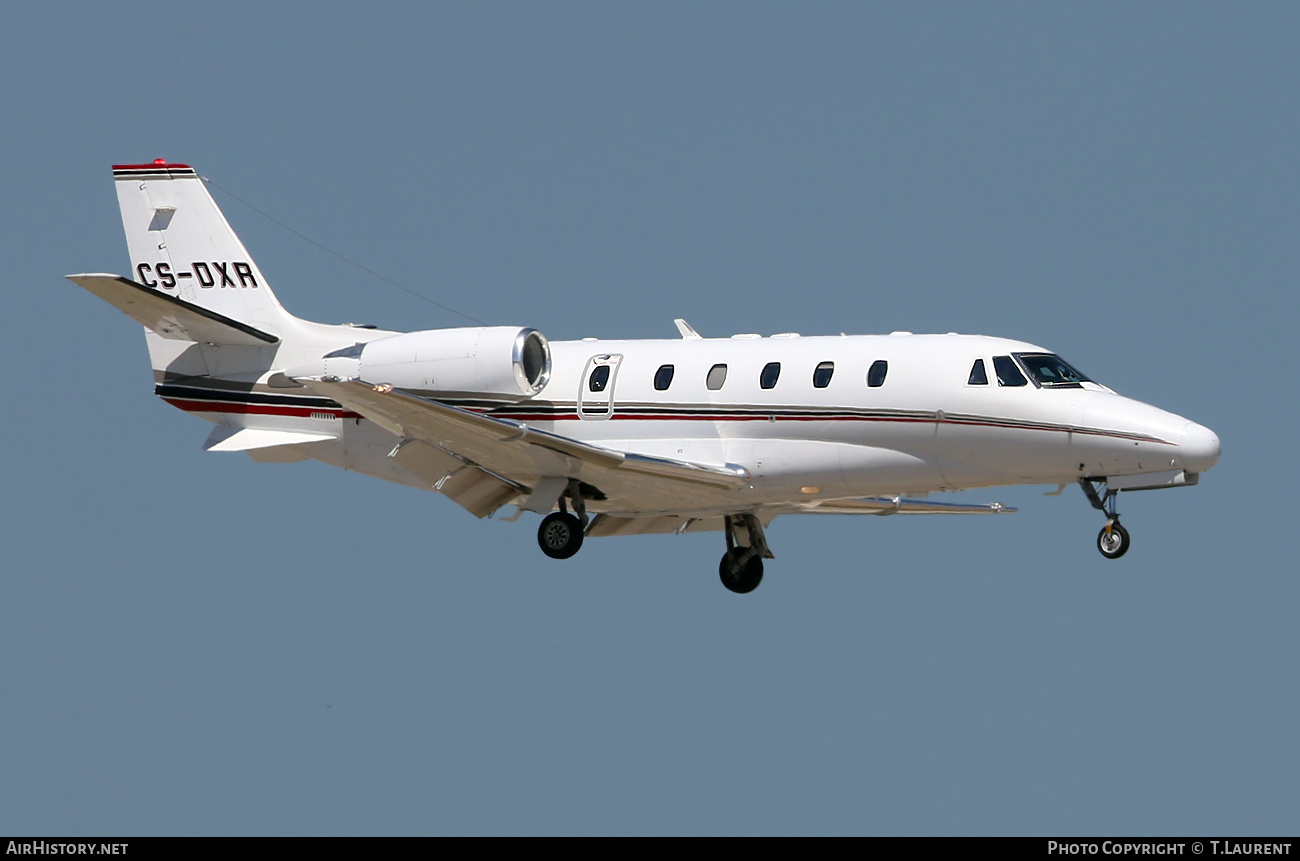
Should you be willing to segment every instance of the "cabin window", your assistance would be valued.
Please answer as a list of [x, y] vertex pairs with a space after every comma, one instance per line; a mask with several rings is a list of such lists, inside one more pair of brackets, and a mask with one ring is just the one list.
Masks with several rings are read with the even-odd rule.
[[832, 378], [834, 371], [834, 363], [829, 361], [819, 363], [816, 367], [813, 374], [813, 386], [816, 388], [826, 388], [829, 384]]
[[888, 364], [886, 360], [877, 360], [871, 366], [867, 375], [867, 385], [870, 387], [879, 387], [883, 385], [887, 376]]
[[1027, 381], [1010, 356], [994, 356], [993, 361], [996, 376], [1000, 386], [1013, 387], [1027, 386]]
[[968, 380], [968, 385], [988, 385], [988, 380], [984, 360], [982, 359], [977, 359], [972, 366]]
[[709, 371], [706, 378], [706, 387], [710, 390], [714, 391], [719, 390], [723, 387], [727, 376], [727, 364], [715, 364]]
[[760, 386], [764, 389], [773, 389], [779, 378], [781, 366], [780, 362], [771, 362], [764, 367], [760, 375]]
[[588, 387], [591, 392], [599, 392], [604, 391], [609, 381], [611, 370], [610, 365], [602, 365], [596, 367], [592, 372], [589, 378]]
[[654, 378], [654, 388], [659, 391], [664, 391], [668, 389], [674, 376], [675, 366], [671, 364], [667, 364], [661, 366], [657, 371]]

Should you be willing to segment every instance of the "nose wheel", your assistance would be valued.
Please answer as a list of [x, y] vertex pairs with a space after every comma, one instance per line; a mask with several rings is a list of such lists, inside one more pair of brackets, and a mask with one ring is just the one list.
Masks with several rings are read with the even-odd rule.
[[1099, 533], [1097, 539], [1097, 546], [1102, 555], [1109, 559], [1118, 559], [1126, 553], [1130, 545], [1130, 537], [1126, 529], [1116, 520], [1111, 520]]
[[1104, 486], [1105, 482], [1082, 477], [1079, 482], [1093, 507], [1103, 512], [1108, 517], [1097, 537], [1097, 548], [1106, 559], [1118, 559], [1126, 553], [1130, 546], [1130, 537], [1128, 531], [1120, 524], [1117, 509], [1117, 500], [1118, 490], [1106, 486], [1104, 494], [1098, 491], [1098, 485]]

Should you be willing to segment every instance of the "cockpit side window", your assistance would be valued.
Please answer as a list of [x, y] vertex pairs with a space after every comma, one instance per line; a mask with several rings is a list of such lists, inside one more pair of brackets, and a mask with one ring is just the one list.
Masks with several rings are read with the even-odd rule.
[[988, 380], [984, 360], [982, 359], [976, 359], [972, 367], [968, 379], [968, 385], [988, 385]]
[[350, 346], [335, 350], [326, 354], [323, 358], [360, 358], [366, 344], [364, 343], [357, 343]]
[[1050, 388], [1082, 388], [1081, 383], [1092, 381], [1060, 357], [1053, 354], [1037, 353], [1016, 353], [1015, 356], [1032, 377], [1038, 386]]
[[1029, 384], [1026, 379], [1010, 356], [994, 356], [993, 361], [996, 376], [1000, 386], [1013, 387], [1020, 387]]

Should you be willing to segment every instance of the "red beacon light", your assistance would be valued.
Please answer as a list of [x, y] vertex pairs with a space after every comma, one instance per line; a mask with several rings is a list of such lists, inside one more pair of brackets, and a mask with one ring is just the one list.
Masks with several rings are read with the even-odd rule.
[[159, 166], [167, 164], [166, 159], [158, 158], [153, 161], [153, 165], [159, 165]]

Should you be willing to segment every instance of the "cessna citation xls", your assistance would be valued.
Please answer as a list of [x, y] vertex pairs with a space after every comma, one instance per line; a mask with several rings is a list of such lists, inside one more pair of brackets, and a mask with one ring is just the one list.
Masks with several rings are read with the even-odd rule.
[[818, 337], [738, 335], [723, 339], [703, 338], [681, 319], [676, 340], [550, 342], [535, 329], [502, 326], [400, 332], [302, 321], [286, 312], [192, 167], [161, 161], [113, 168], [133, 270], [133, 279], [97, 273], [68, 277], [145, 326], [157, 396], [215, 424], [206, 451], [243, 451], [262, 463], [311, 459], [441, 493], [480, 518], [507, 504], [543, 515], [537, 537], [544, 554], [561, 560], [577, 553], [585, 537], [716, 530], [726, 537], [720, 579], [732, 592], [750, 592], [759, 584], [769, 550], [763, 529], [777, 514], [1007, 513], [1002, 504], [970, 505], [924, 499], [929, 492], [1008, 485], [1077, 483], [1106, 520], [1096, 542], [1103, 556], [1118, 559], [1130, 546], [1116, 508], [1117, 492], [1191, 485], [1219, 459], [1220, 443], [1214, 432], [1187, 419], [1120, 396], [1039, 346], [1005, 339], [952, 334]]

